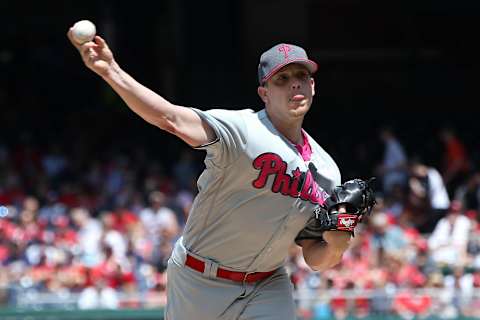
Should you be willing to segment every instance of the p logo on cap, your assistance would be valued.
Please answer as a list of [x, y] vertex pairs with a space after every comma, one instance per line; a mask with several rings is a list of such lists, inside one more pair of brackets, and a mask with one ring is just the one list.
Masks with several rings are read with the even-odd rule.
[[279, 51], [284, 53], [284, 57], [286, 61], [288, 58], [288, 54], [291, 49], [291, 47], [289, 45], [283, 44], [281, 45], [280, 45], [278, 49]]

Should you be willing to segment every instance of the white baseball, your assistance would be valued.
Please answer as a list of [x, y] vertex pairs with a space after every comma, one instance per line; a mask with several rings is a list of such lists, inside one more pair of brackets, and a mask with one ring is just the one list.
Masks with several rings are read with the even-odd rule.
[[72, 30], [72, 34], [73, 38], [77, 43], [82, 44], [86, 42], [91, 41], [93, 40], [96, 34], [96, 28], [94, 24], [90, 21], [88, 20], [83, 20], [76, 22], [73, 26]]

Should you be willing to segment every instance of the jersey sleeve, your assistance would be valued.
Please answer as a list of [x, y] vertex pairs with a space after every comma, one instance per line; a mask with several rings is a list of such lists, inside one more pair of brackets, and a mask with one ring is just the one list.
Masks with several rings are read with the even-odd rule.
[[247, 140], [247, 128], [243, 114], [247, 110], [233, 110], [215, 109], [204, 111], [198, 109], [192, 108], [214, 131], [216, 136], [215, 140], [206, 144], [194, 148], [207, 151], [207, 157], [216, 167], [226, 167], [235, 161], [246, 148]]

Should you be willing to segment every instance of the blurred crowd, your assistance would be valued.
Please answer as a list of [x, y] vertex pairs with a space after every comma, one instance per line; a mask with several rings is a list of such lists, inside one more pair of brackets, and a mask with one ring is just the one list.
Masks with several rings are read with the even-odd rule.
[[445, 128], [440, 133], [444, 153], [439, 155], [441, 165], [438, 169], [425, 163], [416, 155], [408, 155], [402, 144], [391, 129], [385, 128], [379, 133], [385, 147], [383, 155], [374, 171], [381, 181], [377, 195], [377, 205], [364, 224], [359, 225], [351, 249], [345, 254], [342, 264], [322, 274], [310, 272], [299, 254], [299, 248], [292, 248], [290, 265], [298, 296], [301, 319], [343, 319], [350, 316], [361, 318], [371, 315], [387, 316], [393, 313], [407, 319], [432, 317], [437, 318], [454, 319], [461, 315], [476, 318], [480, 317], [480, 175], [478, 164], [452, 129]]
[[[165, 305], [166, 264], [175, 241], [180, 235], [193, 199], [195, 180], [201, 164], [193, 162], [194, 155], [189, 148], [181, 152], [169, 175], [159, 162], [153, 161], [141, 147], [129, 153], [106, 153], [110, 156], [98, 155], [98, 159], [92, 159], [89, 152], [68, 155], [61, 145], [53, 144], [44, 150], [26, 140], [14, 148], [0, 145], [0, 300], [4, 304], [17, 305], [32, 293], [73, 293], [78, 295], [78, 308], [156, 307]], [[127, 300], [121, 296], [134, 297]]]
[[[196, 191], [195, 181], [202, 168], [195, 151], [188, 149], [179, 151], [178, 160], [167, 170], [158, 162], [152, 161], [144, 150], [139, 148], [127, 153], [111, 153], [104, 157], [86, 156], [82, 150], [69, 154], [63, 145], [53, 144], [43, 149], [27, 141], [14, 146], [0, 145], [0, 303], [15, 306], [28, 292], [57, 294], [61, 292], [76, 293], [79, 308], [157, 307], [165, 305], [166, 264], [175, 241], [180, 236]], [[480, 177], [479, 164], [452, 129], [444, 128], [440, 135], [443, 153], [434, 156], [441, 160], [437, 167], [427, 163], [416, 154], [408, 154], [391, 128], [383, 128], [378, 134], [384, 144], [383, 155], [362, 178], [374, 173], [378, 178], [377, 206], [358, 228], [351, 248], [345, 255], [342, 263], [327, 272], [312, 272], [302, 259], [301, 248], [292, 245], [287, 266], [291, 274], [301, 319], [342, 319], [349, 316], [364, 317], [370, 314], [396, 313], [407, 319], [437, 313], [447, 318], [462, 315], [480, 317], [480, 297], [476, 289], [480, 289]]]

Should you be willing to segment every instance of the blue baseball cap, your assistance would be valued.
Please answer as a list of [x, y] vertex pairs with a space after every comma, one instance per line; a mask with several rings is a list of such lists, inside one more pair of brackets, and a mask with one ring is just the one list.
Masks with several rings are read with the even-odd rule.
[[260, 62], [258, 66], [258, 79], [261, 86], [272, 77], [278, 70], [287, 65], [293, 63], [304, 65], [309, 71], [312, 74], [316, 72], [318, 68], [318, 64], [309, 59], [304, 49], [298, 46], [290, 44], [281, 43], [271, 48], [262, 54], [260, 58]]

